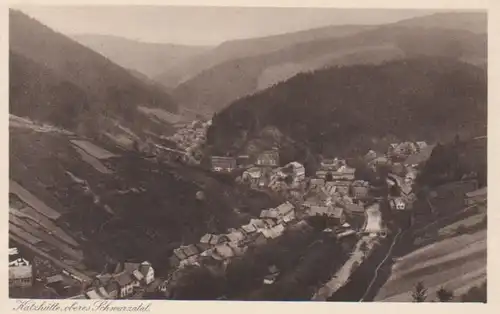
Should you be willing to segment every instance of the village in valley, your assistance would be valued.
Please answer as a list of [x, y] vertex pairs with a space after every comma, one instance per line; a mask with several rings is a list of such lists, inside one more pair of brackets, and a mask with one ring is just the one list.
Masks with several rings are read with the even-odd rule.
[[[461, 181], [448, 183], [430, 192], [418, 195], [414, 188], [422, 167], [429, 158], [435, 145], [422, 141], [391, 144], [384, 153], [371, 150], [361, 157], [363, 170], [356, 169], [341, 157], [323, 158], [314, 172], [308, 176], [304, 165], [296, 161], [282, 165], [278, 149], [265, 150], [254, 156], [208, 156], [211, 166], [207, 170], [215, 176], [230, 177], [236, 184], [279, 196], [283, 203], [273, 208], [263, 208], [258, 216], [249, 218], [247, 223], [221, 234], [208, 233], [202, 236], [197, 243], [186, 243], [174, 249], [168, 262], [170, 271], [168, 276], [156, 277], [153, 267], [147, 260], [140, 263], [121, 261], [107, 272], [84, 278], [78, 276], [78, 271], [50, 271], [50, 263], [38, 256], [29, 263], [16, 247], [10, 248], [9, 283], [12, 288], [30, 287], [36, 281], [43, 281], [49, 292], [75, 299], [106, 299], [141, 298], [148, 295], [175, 298], [177, 286], [182, 283], [183, 273], [202, 267], [223, 272], [230, 268], [233, 259], [241, 259], [251, 252], [277, 241], [288, 233], [299, 233], [318, 228], [323, 237], [321, 241], [331, 241], [332, 245], [343, 244], [344, 256], [342, 263], [332, 269], [330, 278], [314, 284], [316, 290], [310, 300], [328, 300], [349, 283], [356, 269], [368, 263], [373, 268], [382, 263], [382, 258], [373, 256], [388, 256], [395, 242], [401, 239], [403, 233], [417, 225], [429, 224], [439, 217], [434, 214], [433, 198], [439, 200], [441, 191], [452, 190], [456, 208], [485, 208], [486, 200], [486, 187], [479, 188], [473, 178], [465, 178]], [[177, 155], [176, 150], [167, 150], [167, 154], [156, 145], [144, 143], [140, 152], [165, 160], [189, 163], [198, 168], [200, 156], [193, 157], [192, 152], [203, 145], [204, 133], [211, 122], [194, 122], [187, 125], [171, 137], [188, 158], [171, 158]], [[270, 263], [262, 277], [262, 286], [272, 286], [285, 275], [278, 265]], [[23, 218], [21, 211], [13, 213], [14, 225]], [[361, 292], [369, 293], [370, 287], [361, 287]], [[21, 229], [18, 241], [24, 242]], [[425, 202], [417, 201], [425, 196]], [[219, 294], [218, 298], [230, 298]], [[450, 215], [456, 215], [456, 209]]]
[[[96, 34], [77, 35], [68, 23], [55, 23], [65, 10], [46, 8], [47, 16], [34, 8], [9, 9], [9, 297], [19, 299], [297, 301], [364, 302], [486, 302], [487, 202], [487, 12], [385, 10], [388, 18], [366, 24], [373, 16], [353, 10], [317, 8], [299, 14], [299, 8], [258, 8], [150, 7], [140, 9], [122, 6], [106, 12], [82, 7], [66, 14], [77, 19], [78, 11], [96, 17]], [[98, 33], [122, 12], [133, 12], [141, 26], [133, 29], [153, 41], [132, 40], [122, 27], [115, 28], [116, 36]], [[203, 26], [178, 18], [182, 35], [170, 37], [171, 32], [158, 32], [161, 22], [189, 14], [224, 21]], [[292, 17], [307, 17], [299, 30], [276, 22], [296, 20]], [[248, 18], [255, 24], [255, 34], [246, 33], [252, 28]], [[84, 30], [89, 24], [86, 18], [81, 24]], [[186, 44], [170, 42], [182, 39]]]

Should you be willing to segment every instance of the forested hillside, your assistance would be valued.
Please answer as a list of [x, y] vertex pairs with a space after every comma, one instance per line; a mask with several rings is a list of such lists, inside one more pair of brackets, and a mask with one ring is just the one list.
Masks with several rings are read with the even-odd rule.
[[385, 149], [390, 142], [397, 140], [426, 140], [430, 141], [451, 138], [459, 133], [466, 137], [474, 134], [485, 135], [487, 109], [486, 76], [485, 70], [466, 63], [444, 58], [421, 58], [389, 62], [381, 65], [358, 65], [346, 67], [339, 67], [302, 74], [257, 94], [240, 99], [215, 116], [207, 138], [215, 153], [248, 151], [257, 146], [263, 147], [275, 145], [281, 146], [284, 156], [283, 161], [295, 159], [304, 160], [308, 154], [347, 155], [363, 153], [369, 148]]

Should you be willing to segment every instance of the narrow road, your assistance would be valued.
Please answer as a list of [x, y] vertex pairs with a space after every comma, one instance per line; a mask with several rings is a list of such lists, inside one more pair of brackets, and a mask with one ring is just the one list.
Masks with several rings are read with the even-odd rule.
[[361, 247], [361, 243], [366, 242], [367, 244], [368, 250], [371, 250], [373, 246], [373, 241], [371, 237], [366, 236], [361, 238], [360, 238], [353, 250], [350, 257], [344, 264], [326, 284], [325, 284], [315, 293], [311, 299], [313, 301], [325, 301], [329, 298], [349, 281], [349, 280], [354, 264], [360, 265], [365, 258], [365, 253], [362, 252], [360, 248]]
[[9, 233], [9, 237], [14, 241], [18, 243], [31, 251], [36, 254], [51, 261], [56, 265], [64, 269], [75, 276], [80, 278], [84, 281], [88, 282], [92, 281], [92, 278], [86, 275], [72, 267], [51, 256], [39, 249], [17, 236]]
[[382, 261], [379, 264], [375, 270], [374, 276], [370, 282], [370, 283], [365, 291], [365, 292], [359, 301], [362, 302], [366, 297], [370, 291], [373, 285], [378, 277], [378, 272], [381, 267], [387, 260], [392, 254], [392, 252], [393, 248], [399, 239], [404, 233], [406, 231], [399, 230], [397, 234], [396, 234], [392, 243], [386, 255]]

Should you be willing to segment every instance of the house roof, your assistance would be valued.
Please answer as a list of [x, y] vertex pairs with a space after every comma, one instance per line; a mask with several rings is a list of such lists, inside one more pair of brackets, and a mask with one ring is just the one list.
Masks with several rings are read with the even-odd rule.
[[346, 202], [342, 203], [344, 204], [341, 204], [342, 207], [349, 211], [357, 213], [364, 213], [365, 211], [364, 206], [359, 204], [350, 203]]
[[344, 165], [340, 167], [337, 171], [338, 172], [345, 174], [354, 174], [356, 170], [357, 169]]
[[289, 202], [286, 202], [276, 207], [276, 211], [281, 215], [284, 215], [294, 210], [294, 206]]
[[246, 237], [245, 236], [241, 231], [235, 230], [230, 233], [226, 234], [226, 236], [229, 240], [231, 242], [237, 242], [242, 240]]
[[132, 272], [133, 277], [137, 280], [140, 281], [144, 279], [144, 275], [137, 269]]
[[252, 167], [252, 168], [246, 170], [245, 173], [246, 173], [251, 177], [255, 179], [257, 179], [261, 177], [262, 175], [262, 171], [261, 169], [256, 167]]
[[87, 299], [87, 297], [83, 294], [78, 294], [80, 295], [76, 295], [69, 298], [70, 299]]
[[117, 292], [120, 288], [120, 286], [117, 280], [115, 278], [114, 280], [110, 280], [105, 286], [105, 288], [108, 293], [109, 294], [113, 294]]
[[340, 207], [333, 207], [329, 209], [329, 213], [332, 217], [339, 218], [341, 217], [344, 212], [344, 209]]
[[219, 243], [221, 236], [219, 235], [212, 235], [211, 239], [210, 240], [209, 244], [213, 245]]
[[327, 213], [328, 211], [328, 207], [326, 206], [321, 206], [313, 205], [315, 206], [311, 206], [308, 211], [311, 215], [322, 215]]
[[252, 224], [250, 223], [246, 225], [244, 225], [241, 227], [245, 232], [250, 233], [254, 232], [258, 229]]
[[487, 196], [487, 187], [483, 187], [483, 188], [473, 191], [466, 193], [466, 197]]
[[236, 159], [232, 157], [225, 157], [213, 156], [212, 155], [211, 160], [213, 166], [224, 167], [235, 167], [236, 165]]
[[106, 299], [112, 298], [110, 296], [104, 287], [99, 287], [97, 291], [98, 291], [98, 293]]
[[194, 255], [199, 254], [199, 250], [198, 249], [194, 244], [191, 244], [186, 246], [182, 248], [184, 252], [187, 257], [190, 257]]
[[177, 248], [173, 250], [174, 255], [180, 260], [182, 260], [186, 258], [187, 258], [187, 257], [183, 249], [183, 247], [179, 248]]
[[266, 227], [273, 227], [277, 224], [276, 223], [273, 219], [265, 219], [264, 221], [266, 225]]
[[226, 244], [220, 244], [215, 247], [214, 250], [216, 253], [224, 258], [228, 258], [234, 256], [234, 253], [231, 247], [225, 243]]
[[196, 246], [200, 252], [203, 252], [207, 250], [211, 247], [211, 245], [207, 243], [197, 243]]
[[255, 219], [253, 218], [251, 219], [249, 224], [251, 224], [257, 228], [265, 228], [266, 226], [265, 222], [261, 219]]
[[200, 238], [200, 243], [210, 243], [210, 238], [211, 240], [212, 235], [207, 233], [208, 234], [206, 234]]
[[404, 163], [407, 165], [418, 164], [422, 163], [428, 160], [430, 157], [435, 146], [436, 145], [428, 145], [430, 146], [422, 147], [419, 152], [413, 154], [407, 157]]
[[130, 273], [124, 271], [124, 272], [117, 274], [114, 278], [121, 288], [122, 287], [123, 287], [132, 283], [133, 279]]
[[88, 291], [87, 290], [86, 294], [89, 299], [102, 299], [102, 297], [96, 292], [98, 291], [92, 290]]
[[277, 210], [273, 209], [269, 209], [267, 210], [262, 210], [260, 214], [260, 218], [277, 218], [279, 216], [279, 212]]
[[51, 276], [46, 278], [47, 282], [47, 284], [50, 284], [63, 281], [64, 279], [62, 275], [58, 274], [58, 275]]
[[138, 269], [140, 265], [140, 263], [125, 262], [124, 264], [123, 271], [125, 271], [129, 273], [132, 273], [133, 271]]
[[262, 234], [267, 238], [276, 238], [280, 236], [283, 232], [285, 228], [284, 227], [282, 224], [280, 224], [271, 228], [265, 229], [263, 229]]
[[325, 181], [326, 180], [317, 178], [313, 178], [310, 180], [310, 184], [312, 185], [321, 186], [325, 185]]
[[104, 274], [100, 274], [96, 276], [96, 279], [98, 279], [100, 283], [105, 284], [107, 284], [110, 280], [111, 278], [112, 280], [112, 275], [108, 273]]

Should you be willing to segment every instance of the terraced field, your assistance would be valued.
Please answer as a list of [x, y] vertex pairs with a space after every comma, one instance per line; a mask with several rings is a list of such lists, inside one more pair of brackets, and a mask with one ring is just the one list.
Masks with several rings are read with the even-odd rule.
[[391, 275], [375, 297], [374, 301], [395, 302], [405, 302], [412, 301], [411, 293], [416, 283], [421, 280], [428, 291], [429, 300], [435, 300], [435, 292], [442, 287], [453, 291], [455, 295], [463, 294], [470, 288], [478, 285], [486, 280], [486, 251], [487, 245], [485, 229], [474, 233], [461, 235], [439, 241], [421, 248], [396, 260], [393, 266]]
[[[107, 259], [122, 260], [149, 260], [160, 273], [165, 270], [172, 248], [178, 246], [181, 241], [195, 241], [208, 232], [219, 232], [240, 225], [253, 214], [265, 208], [276, 207], [282, 200], [273, 200], [267, 195], [227, 184], [198, 169], [190, 168], [183, 165], [161, 164], [122, 150], [110, 143], [80, 139], [74, 135], [48, 126], [38, 127], [29, 121], [15, 118], [9, 129], [10, 159], [9, 177], [11, 181], [10, 198], [10, 236], [51, 256], [55, 259], [79, 269], [101, 271]], [[201, 189], [206, 195], [205, 200], [199, 201], [195, 196]], [[235, 208], [241, 210], [237, 214]]]

